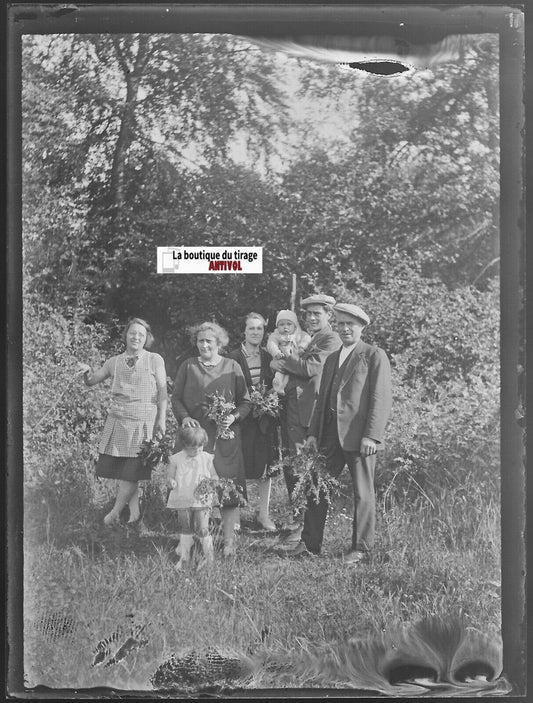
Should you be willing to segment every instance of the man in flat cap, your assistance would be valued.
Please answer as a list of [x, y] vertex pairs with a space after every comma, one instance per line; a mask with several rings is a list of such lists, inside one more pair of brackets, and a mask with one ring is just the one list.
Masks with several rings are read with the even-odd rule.
[[[322, 294], [315, 294], [303, 300], [301, 304], [304, 311], [307, 330], [312, 337], [311, 341], [299, 359], [290, 357], [271, 361], [271, 368], [275, 371], [280, 371], [289, 375], [289, 380], [285, 388], [285, 397], [281, 417], [282, 440], [290, 455], [296, 455], [298, 446], [305, 443], [311, 418], [316, 402], [324, 361], [329, 354], [341, 347], [341, 341], [338, 334], [331, 329], [330, 321], [332, 308], [336, 301], [333, 297]], [[285, 479], [290, 497], [297, 481], [291, 471], [285, 471]], [[289, 541], [299, 541], [301, 533], [301, 523], [296, 522], [291, 525], [292, 531]]]
[[[338, 332], [342, 341], [342, 348], [327, 357], [322, 374], [318, 400], [309, 426], [307, 445], [319, 450], [325, 456], [328, 470], [336, 478], [347, 464], [350, 471], [354, 493], [354, 513], [351, 549], [344, 558], [346, 564], [358, 564], [365, 561], [374, 544], [375, 514], [374, 474], [377, 454], [383, 447], [384, 430], [390, 413], [392, 402], [390, 364], [384, 350], [361, 341], [361, 333], [370, 321], [368, 315], [358, 306], [347, 303], [337, 303], [334, 308]], [[300, 544], [285, 555], [296, 557], [318, 554], [321, 549], [328, 505], [322, 496], [319, 503], [308, 501]]]

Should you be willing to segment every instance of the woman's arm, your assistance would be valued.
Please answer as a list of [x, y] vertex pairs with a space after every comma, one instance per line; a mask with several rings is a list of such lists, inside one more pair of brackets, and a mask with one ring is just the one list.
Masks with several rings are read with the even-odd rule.
[[179, 367], [174, 383], [171, 399], [171, 404], [173, 413], [179, 423], [186, 427], [189, 426], [199, 426], [199, 422], [189, 416], [189, 411], [182, 401], [189, 365], [188, 360], [185, 360]]
[[158, 395], [157, 412], [154, 425], [153, 436], [163, 436], [166, 431], [166, 415], [168, 403], [166, 372], [164, 361], [160, 355], [155, 354], [154, 359], [155, 367], [154, 371]]
[[110, 363], [111, 360], [107, 360], [101, 368], [95, 371], [87, 364], [81, 363], [78, 364], [78, 368], [83, 374], [83, 379], [86, 386], [91, 387], [103, 381], [107, 378], [111, 376]]
[[235, 361], [235, 400], [236, 408], [233, 414], [235, 415], [236, 419], [243, 419], [248, 415], [251, 410], [251, 404], [250, 397], [243, 373], [239, 365]]

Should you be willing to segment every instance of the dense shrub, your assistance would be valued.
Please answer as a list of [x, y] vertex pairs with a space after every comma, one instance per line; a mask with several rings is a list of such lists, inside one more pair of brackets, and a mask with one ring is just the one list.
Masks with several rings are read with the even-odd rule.
[[33, 305], [27, 301], [24, 310], [23, 331], [24, 457], [25, 497], [29, 515], [37, 518], [45, 508], [48, 519], [77, 520], [94, 504], [108, 496], [108, 488], [94, 478], [92, 464], [96, 456], [98, 439], [104, 420], [108, 392], [104, 386], [87, 389], [77, 371], [77, 361], [84, 361], [98, 368], [104, 360], [99, 348], [109, 343], [105, 329], [97, 325], [86, 325], [79, 316], [67, 317], [45, 305]]
[[365, 339], [384, 348], [390, 357], [393, 371], [393, 409], [387, 432], [387, 443], [378, 480], [381, 491], [427, 490], [440, 487], [462, 485], [475, 477], [479, 486], [493, 490], [497, 478], [499, 443], [499, 304], [497, 283], [493, 282], [483, 293], [469, 286], [450, 290], [441, 282], [423, 277], [416, 268], [392, 257], [390, 266], [384, 273], [385, 286], [378, 288], [368, 286], [358, 291], [342, 289], [337, 292], [338, 299], [356, 301], [368, 311], [373, 324], [365, 331]]
[[475, 378], [490, 383], [499, 358], [499, 288], [495, 280], [483, 291], [467, 286], [450, 289], [439, 280], [423, 277], [414, 262], [403, 260], [392, 253], [390, 262], [383, 272], [383, 285], [378, 288], [371, 285], [361, 285], [359, 290], [338, 289], [336, 297], [340, 300], [355, 300], [368, 311], [372, 324], [365, 332], [365, 339], [377, 344], [386, 350], [399, 372], [401, 382], [417, 387], [420, 381], [426, 394], [438, 393], [443, 384], [463, 380], [467, 386]]

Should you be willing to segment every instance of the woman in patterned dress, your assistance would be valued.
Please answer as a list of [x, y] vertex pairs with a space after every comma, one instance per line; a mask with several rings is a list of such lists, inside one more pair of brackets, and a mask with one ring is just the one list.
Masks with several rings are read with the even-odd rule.
[[[245, 467], [246, 479], [257, 481], [259, 500], [257, 521], [264, 530], [273, 531], [277, 529], [269, 514], [271, 479], [264, 477], [266, 468], [276, 460], [278, 455], [277, 444], [277, 424], [274, 417], [253, 417], [251, 412], [242, 424], [242, 445]], [[272, 389], [273, 372], [270, 368], [271, 356], [261, 345], [264, 338], [266, 322], [263, 316], [257, 313], [251, 312], [245, 317], [244, 342], [230, 356], [240, 364], [250, 393], [255, 385], [264, 384], [267, 390]]]
[[147, 351], [153, 342], [150, 326], [141, 318], [132, 318], [125, 326], [122, 337], [126, 345], [125, 352], [107, 360], [101, 368], [94, 371], [86, 364], [80, 364], [85, 384], [90, 387], [110, 378], [111, 384], [112, 400], [99, 445], [99, 457], [96, 467], [96, 475], [101, 478], [117, 479], [118, 489], [114, 506], [104, 519], [106, 526], [117, 523], [123, 509], [129, 505], [129, 523], [136, 523], [140, 517], [138, 490], [138, 480], [150, 480], [151, 473], [138, 456], [143, 441], [163, 436], [165, 432], [167, 403], [166, 373], [163, 358], [158, 354]]
[[[210, 322], [205, 322], [192, 330], [192, 338], [198, 349], [199, 356], [186, 359], [179, 367], [174, 384], [171, 402], [174, 415], [182, 427], [202, 426], [206, 431], [209, 438], [204, 450], [213, 454], [214, 467], [219, 477], [232, 479], [246, 498], [245, 472], [241, 444], [241, 434], [240, 423], [247, 416], [251, 409], [250, 398], [243, 373], [238, 363], [232, 359], [222, 356], [220, 352], [227, 344], [229, 340], [227, 332], [217, 324]], [[235, 437], [231, 439], [216, 438], [217, 428], [215, 421], [208, 417], [211, 396], [217, 392], [223, 395], [227, 401], [234, 403], [236, 407], [226, 420], [225, 427], [231, 427]], [[235, 553], [234, 540], [234, 530], [239, 521], [239, 502], [236, 495], [234, 499], [225, 499], [221, 508], [224, 543], [224, 555], [229, 556]]]

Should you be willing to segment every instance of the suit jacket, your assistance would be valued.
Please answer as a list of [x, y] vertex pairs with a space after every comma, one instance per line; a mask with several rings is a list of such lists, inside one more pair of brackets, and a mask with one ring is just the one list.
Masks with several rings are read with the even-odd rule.
[[324, 361], [334, 350], [339, 349], [342, 344], [339, 335], [328, 326], [325, 330], [316, 333], [312, 338], [310, 343], [299, 359], [290, 357], [283, 360], [283, 372], [289, 374], [290, 378], [285, 390], [287, 394], [291, 388], [295, 387], [300, 420], [303, 427], [308, 427], [317, 400]]
[[[360, 340], [347, 360], [346, 365], [336, 399], [331, 398], [330, 402], [336, 405], [338, 435], [342, 449], [349, 451], [359, 451], [362, 437], [368, 437], [378, 442], [378, 449], [382, 449], [385, 426], [391, 411], [392, 399], [390, 367], [389, 361], [384, 351], [376, 346], [372, 346]], [[324, 365], [318, 400], [309, 428], [308, 435], [317, 437], [320, 446], [328, 410], [325, 406], [333, 378], [338, 367], [340, 350], [328, 356]]]

